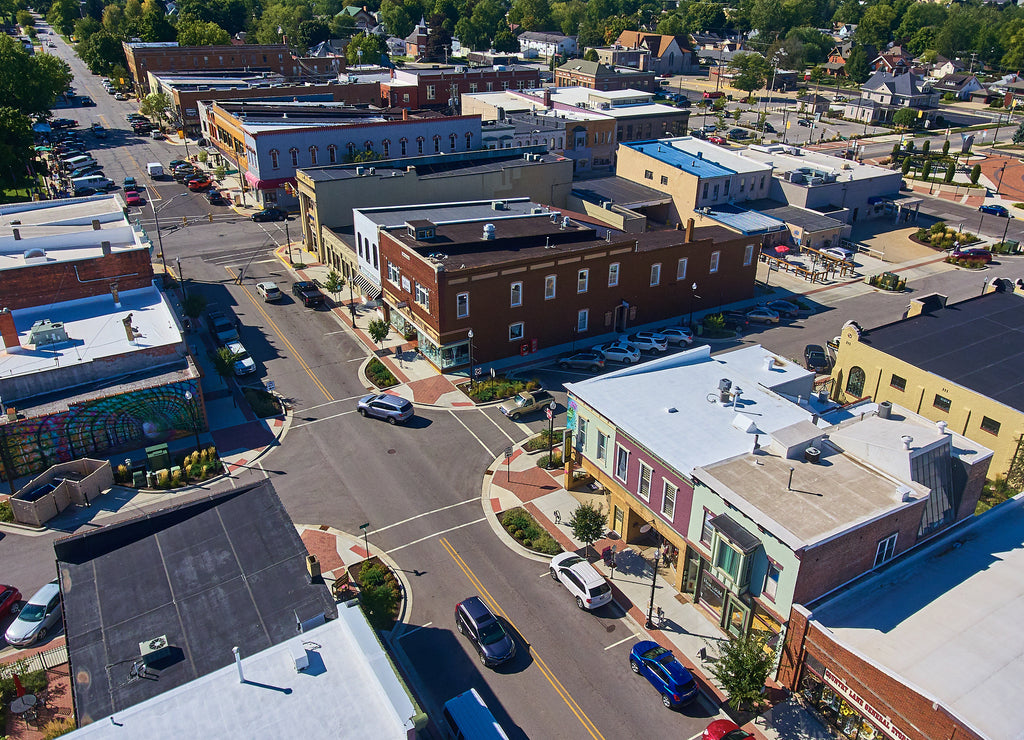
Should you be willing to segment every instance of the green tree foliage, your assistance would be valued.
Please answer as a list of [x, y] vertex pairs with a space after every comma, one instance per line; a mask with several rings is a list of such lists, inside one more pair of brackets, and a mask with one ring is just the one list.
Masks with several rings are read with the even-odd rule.
[[601, 537], [604, 532], [606, 516], [602, 508], [589, 502], [584, 502], [577, 507], [567, 522], [575, 538], [585, 543], [587, 548], [591, 548], [593, 542]]
[[736, 54], [729, 63], [728, 68], [735, 76], [732, 81], [732, 86], [749, 94], [765, 85], [770, 69], [768, 61], [762, 55], [751, 53], [741, 52]]
[[203, 46], [226, 45], [230, 44], [230, 34], [214, 22], [183, 18], [179, 22], [177, 28], [177, 42], [183, 46]]
[[584, 58], [586, 61], [597, 62], [599, 61], [599, 57], [597, 51], [592, 48], [585, 53]]
[[908, 175], [913, 163], [912, 157], [907, 157], [903, 159], [901, 167], [901, 172], [904, 176]]
[[945, 6], [937, 3], [912, 3], [903, 14], [899, 25], [896, 31], [897, 38], [909, 38], [922, 29], [927, 28], [939, 29], [946, 20], [947, 14]]
[[955, 164], [952, 162], [950, 162], [946, 169], [944, 176], [944, 182], [948, 184], [952, 183], [955, 176]]
[[280, 44], [283, 36], [292, 41], [298, 38], [298, 27], [301, 22], [313, 19], [312, 11], [309, 5], [296, 5], [277, 3], [266, 6], [256, 25], [255, 35], [259, 44]]
[[23, 28], [34, 27], [35, 23], [33, 15], [28, 10], [18, 10], [16, 16], [18, 25], [19, 25]]
[[75, 36], [82, 39], [76, 46], [76, 52], [89, 69], [96, 74], [106, 74], [111, 72], [115, 66], [125, 65], [126, 61], [121, 41], [105, 30], [100, 30], [87, 36]]
[[215, 370], [220, 377], [226, 381], [234, 376], [234, 364], [238, 355], [231, 350], [226, 346], [221, 346], [214, 351], [210, 356]]
[[80, 41], [85, 40], [93, 34], [103, 30], [102, 24], [96, 19], [90, 16], [86, 16], [75, 21], [73, 31], [74, 35]]
[[421, 17], [422, 9], [418, 3], [404, 3], [400, 0], [383, 0], [380, 7], [379, 15], [389, 34], [401, 38], [405, 38], [413, 31], [415, 24]]
[[25, 114], [11, 107], [3, 106], [0, 110], [0, 165], [0, 176], [14, 186], [18, 181], [26, 163], [30, 159], [33, 140], [30, 120]]
[[329, 272], [324, 283], [324, 289], [331, 294], [335, 301], [337, 301], [338, 294], [345, 285], [345, 280], [337, 270], [332, 268]]
[[54, 55], [29, 56], [19, 43], [7, 35], [0, 35], [0, 102], [28, 115], [44, 114], [52, 107], [58, 94], [67, 88], [73, 78], [68, 64]]
[[263, 9], [255, 0], [217, 0], [217, 2], [208, 2], [208, 0], [180, 0], [177, 4], [179, 18], [211, 22], [224, 29], [231, 35], [246, 30], [254, 15]]
[[172, 106], [172, 102], [166, 94], [160, 93], [150, 93], [143, 98], [139, 106], [139, 110], [141, 114], [152, 119], [160, 119]]
[[897, 126], [907, 128], [914, 126], [917, 120], [917, 111], [907, 108], [902, 108], [893, 115], [893, 123]]
[[298, 27], [298, 34], [296, 40], [296, 44], [303, 49], [309, 49], [331, 38], [331, 31], [329, 25], [323, 20], [319, 18], [301, 22]]
[[507, 16], [509, 22], [519, 24], [525, 31], [539, 31], [554, 30], [551, 9], [548, 0], [514, 0]]
[[494, 50], [503, 53], [518, 53], [520, 50], [520, 44], [517, 37], [512, 33], [510, 28], [506, 22], [501, 22], [492, 43]]
[[1014, 133], [1012, 139], [1013, 143], [1017, 144], [1024, 143], [1024, 122], [1023, 120]]
[[864, 12], [864, 8], [859, 0], [843, 0], [834, 13], [832, 20], [834, 24], [858, 24]]
[[922, 167], [921, 175], [922, 179], [927, 181], [931, 174], [932, 165], [931, 160], [926, 160]]
[[859, 46], [854, 46], [848, 54], [845, 65], [845, 70], [848, 77], [855, 82], [862, 83], [866, 81], [871, 75], [870, 62], [864, 49]]
[[390, 332], [390, 326], [387, 321], [380, 319], [373, 319], [368, 325], [368, 332], [372, 341], [380, 347], [385, 340]]
[[889, 42], [894, 24], [898, 21], [896, 12], [889, 4], [880, 3], [871, 6], [866, 10], [855, 33], [855, 37], [858, 43], [871, 45], [882, 48]]
[[657, 32], [669, 35], [684, 35], [701, 32], [721, 30], [727, 26], [726, 17], [722, 5], [711, 2], [680, 2], [676, 11], [661, 17], [656, 28]]
[[980, 164], [975, 164], [972, 168], [970, 175], [970, 180], [972, 184], [977, 184], [980, 178], [981, 174], [981, 168]]
[[81, 17], [79, 7], [77, 0], [54, 0], [49, 10], [46, 15], [47, 21], [62, 34], [68, 35], [72, 32], [75, 20]]
[[927, 155], [930, 151], [930, 139], [925, 139], [922, 145], [921, 150], [922, 153]]
[[351, 38], [346, 50], [346, 56], [348, 63], [354, 65], [359, 63], [360, 59], [359, 51], [362, 51], [361, 60], [363, 64], [378, 64], [381, 60], [382, 55], [386, 50], [383, 40], [378, 36], [361, 32]]
[[772, 669], [774, 658], [773, 652], [766, 649], [767, 636], [759, 632], [750, 632], [741, 637], [733, 637], [726, 643], [722, 644], [720, 655], [709, 669], [729, 697], [729, 703], [735, 707], [748, 707], [758, 704], [762, 699], [762, 692], [766, 681]]

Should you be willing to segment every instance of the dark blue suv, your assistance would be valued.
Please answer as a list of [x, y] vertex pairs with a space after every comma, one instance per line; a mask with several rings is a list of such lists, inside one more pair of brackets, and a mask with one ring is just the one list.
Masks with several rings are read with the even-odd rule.
[[672, 652], [653, 641], [642, 641], [633, 646], [630, 655], [630, 666], [633, 672], [645, 677], [661, 694], [663, 704], [668, 708], [677, 708], [695, 699], [698, 693], [697, 684], [689, 672], [674, 656]]
[[460, 633], [469, 638], [478, 652], [481, 662], [486, 666], [498, 665], [512, 658], [515, 653], [515, 642], [479, 596], [473, 596], [457, 604], [455, 612], [456, 625]]

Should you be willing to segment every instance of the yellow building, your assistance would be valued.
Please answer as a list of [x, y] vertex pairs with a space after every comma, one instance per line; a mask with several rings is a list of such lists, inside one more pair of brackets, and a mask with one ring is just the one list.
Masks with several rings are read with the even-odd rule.
[[871, 329], [863, 329], [854, 322], [848, 322], [841, 334], [833, 375], [832, 399], [846, 403], [868, 398], [880, 403], [886, 401], [903, 406], [993, 450], [989, 477], [1006, 476], [1012, 468], [1018, 478], [1024, 469], [1024, 357], [1024, 293], [1015, 291], [1008, 281], [994, 280], [983, 295], [948, 305], [945, 296], [935, 294], [912, 301], [906, 318]]

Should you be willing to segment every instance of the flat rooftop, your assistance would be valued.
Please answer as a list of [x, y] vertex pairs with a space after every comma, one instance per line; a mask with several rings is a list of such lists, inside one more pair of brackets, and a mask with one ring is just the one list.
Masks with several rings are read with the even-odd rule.
[[624, 143], [619, 146], [631, 148], [662, 163], [675, 167], [699, 178], [723, 177], [743, 173], [770, 173], [770, 167], [741, 157], [718, 146], [697, 138], [687, 136], [633, 143]]
[[[898, 188], [899, 179], [893, 171], [872, 165], [859, 163], [813, 150], [800, 148], [789, 145], [774, 145], [759, 149], [747, 148], [738, 153], [739, 156], [764, 165], [771, 165], [777, 175], [783, 172], [807, 168], [836, 175], [838, 180], [846, 181], [851, 179], [855, 181], [883, 177], [892, 178], [897, 183], [894, 193]], [[787, 153], [787, 150], [799, 152], [795, 155]]]
[[601, 109], [600, 113], [615, 119], [646, 116], [671, 115], [681, 117], [689, 117], [690, 111], [661, 103], [644, 103], [646, 104], [616, 105], [606, 109]]
[[[507, 150], [488, 150], [469, 157], [463, 154], [451, 155], [440, 155], [379, 161], [371, 163], [302, 168], [302, 174], [317, 182], [357, 179], [398, 177], [407, 175], [411, 166], [420, 179], [426, 179], [497, 172], [510, 168], [537, 166], [566, 160], [560, 155], [540, 152], [540, 148], [523, 147]], [[526, 152], [538, 156], [537, 160], [523, 158]], [[374, 175], [369, 175], [371, 165], [374, 169]], [[362, 169], [363, 175], [358, 174], [357, 167]]]
[[1019, 495], [941, 536], [920, 551], [906, 557], [813, 609], [810, 619], [831, 633], [833, 639], [877, 668], [935, 700], [987, 738], [998, 740], [1020, 737], [1024, 719], [1024, 705], [1018, 699], [1024, 681], [1024, 634], [1019, 625], [1024, 606], [1024, 500]]
[[[63, 595], [69, 658], [77, 679], [73, 683], [76, 714], [81, 724], [96, 721], [232, 664], [232, 647], [239, 646], [242, 656], [252, 656], [295, 636], [300, 623], [313, 627], [338, 613], [324, 583], [311, 583], [304, 565], [307, 552], [270, 481], [266, 480], [57, 541], [54, 545]], [[140, 658], [140, 644], [166, 635], [171, 653], [146, 670], [145, 678], [132, 678], [131, 668]], [[220, 712], [231, 703], [211, 693], [201, 702], [209, 713], [212, 701]], [[274, 692], [264, 688], [250, 687], [268, 702]], [[247, 703], [247, 710], [255, 714], [269, 714]]]
[[[106, 295], [12, 311], [22, 349], [12, 352], [0, 352], [0, 378], [34, 373], [69, 365], [79, 365], [146, 349], [182, 343], [182, 335], [171, 307], [164, 294], [155, 287], [120, 292], [121, 307], [116, 307], [111, 296]], [[63, 323], [69, 341], [58, 344], [29, 345], [29, 333], [34, 323], [43, 320]], [[136, 333], [134, 341], [129, 342], [123, 321], [130, 313]]]
[[761, 199], [754, 201], [748, 201], [743, 204], [750, 209], [783, 222], [794, 225], [804, 230], [814, 232], [845, 227], [846, 223], [814, 211], [766, 199]]
[[1008, 292], [999, 291], [965, 300], [910, 318], [867, 330], [860, 338], [862, 343], [928, 372], [995, 400], [1019, 412], [1024, 412], [1024, 374], [1020, 371], [1024, 363], [1024, 297]]
[[215, 90], [241, 88], [288, 88], [305, 87], [300, 83], [287, 83], [284, 77], [275, 73], [248, 73], [235, 71], [219, 72], [212, 70], [192, 72], [161, 72], [151, 73], [162, 85], [179, 90]]
[[670, 204], [673, 197], [665, 193], [621, 177], [612, 175], [603, 177], [575, 181], [572, 191], [589, 202], [596, 203], [611, 201], [620, 206], [631, 209]]
[[[653, 453], [683, 475], [690, 476], [695, 468], [728, 459], [752, 450], [756, 435], [765, 435], [810, 419], [815, 409], [809, 405], [795, 404], [796, 396], [810, 397], [813, 374], [795, 363], [778, 357], [758, 344], [711, 357], [708, 345], [565, 386], [571, 394], [593, 408], [632, 438], [639, 440]], [[743, 390], [741, 409], [717, 402], [719, 381], [726, 377]], [[767, 358], [773, 358], [773, 369], [766, 369]]]
[[356, 213], [365, 217], [378, 226], [389, 228], [403, 225], [408, 221], [426, 220], [438, 225], [470, 221], [496, 221], [531, 215], [535, 208], [548, 208], [532, 202], [529, 198], [499, 199], [504, 205], [503, 210], [494, 210], [493, 200], [387, 206], [355, 209]]
[[786, 226], [784, 221], [761, 211], [753, 209], [750, 203], [745, 202], [741, 204], [728, 203], [710, 206], [706, 212], [697, 217], [705, 216], [745, 235], [758, 234], [784, 230]]

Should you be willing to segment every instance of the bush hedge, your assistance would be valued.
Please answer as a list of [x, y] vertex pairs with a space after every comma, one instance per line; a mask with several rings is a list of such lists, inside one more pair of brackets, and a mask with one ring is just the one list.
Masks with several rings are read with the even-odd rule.
[[527, 440], [523, 446], [527, 451], [532, 452], [548, 449], [551, 444], [561, 444], [561, 431], [557, 430], [549, 436], [549, 429], [544, 429], [537, 435]]
[[401, 599], [401, 589], [397, 579], [390, 569], [378, 561], [370, 560], [361, 566], [358, 579], [360, 588], [359, 597], [361, 606], [371, 624], [375, 629], [382, 630], [390, 629], [398, 615], [398, 609]]
[[531, 391], [541, 387], [540, 381], [533, 379], [526, 381], [498, 376], [473, 383], [471, 389], [468, 383], [460, 386], [468, 396], [477, 402], [484, 403], [511, 397], [524, 390]]
[[504, 512], [500, 517], [503, 527], [515, 540], [526, 547], [545, 554], [556, 555], [563, 551], [561, 546], [539, 525], [531, 514], [521, 507], [517, 507]]
[[387, 388], [395, 385], [399, 382], [393, 374], [378, 358], [374, 357], [369, 362], [366, 369], [366, 374], [369, 380], [379, 388]]
[[258, 417], [263, 418], [271, 417], [280, 415], [282, 411], [281, 405], [279, 399], [273, 394], [261, 388], [243, 386], [242, 391], [243, 395], [253, 411]]

